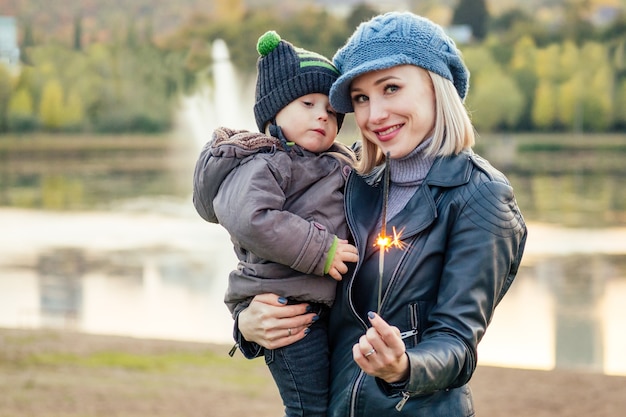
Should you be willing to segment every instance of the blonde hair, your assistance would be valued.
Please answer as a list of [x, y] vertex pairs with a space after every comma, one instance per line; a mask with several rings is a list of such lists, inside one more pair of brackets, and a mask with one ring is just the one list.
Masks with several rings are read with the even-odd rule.
[[[457, 154], [465, 149], [471, 148], [475, 142], [475, 132], [467, 110], [455, 87], [451, 81], [433, 72], [428, 71], [435, 98], [435, 125], [430, 145], [424, 150], [425, 154], [431, 156], [446, 156]], [[384, 161], [384, 155], [377, 145], [369, 141], [362, 135], [362, 146], [356, 168], [359, 173], [366, 174], [370, 172]]]

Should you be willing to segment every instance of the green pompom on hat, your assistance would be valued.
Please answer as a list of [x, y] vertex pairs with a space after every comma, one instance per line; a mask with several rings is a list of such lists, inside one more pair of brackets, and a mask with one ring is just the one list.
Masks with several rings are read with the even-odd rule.
[[[339, 78], [339, 72], [329, 59], [317, 53], [296, 47], [290, 43], [282, 39], [276, 31], [268, 31], [257, 40], [257, 50], [260, 55], [257, 62], [257, 76], [254, 111], [255, 119], [259, 130], [263, 133], [268, 122], [272, 121], [280, 110], [296, 99], [308, 94], [319, 93], [328, 95], [332, 84]], [[337, 113], [338, 130], [341, 126], [344, 118], [343, 114]]]
[[258, 53], [262, 56], [266, 56], [276, 48], [279, 44], [281, 40], [280, 36], [277, 32], [273, 31], [268, 31], [258, 39], [257, 45], [257, 49]]

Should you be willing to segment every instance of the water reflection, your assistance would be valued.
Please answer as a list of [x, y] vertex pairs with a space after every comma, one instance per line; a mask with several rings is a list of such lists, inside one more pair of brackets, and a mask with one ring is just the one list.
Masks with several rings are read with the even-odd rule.
[[[227, 236], [218, 228], [207, 228], [203, 223], [185, 217], [178, 223], [179, 235], [164, 234], [160, 244], [139, 244], [127, 249], [95, 248], [91, 244], [15, 251], [10, 262], [0, 262], [0, 326], [9, 327], [53, 328], [92, 333], [209, 342], [230, 343], [232, 321], [222, 301], [228, 271], [236, 264]], [[575, 369], [626, 375], [626, 334], [622, 320], [626, 313], [626, 255], [591, 254], [537, 256], [531, 251], [528, 261], [523, 264], [517, 279], [498, 309], [493, 322], [480, 346], [479, 361], [484, 364], [545, 369], [558, 368]], [[191, 245], [183, 247], [172, 243], [188, 238]], [[124, 247], [127, 239], [118, 235]]]
[[39, 257], [37, 267], [39, 290], [39, 302], [42, 320], [42, 324], [48, 326], [60, 325], [64, 327], [74, 327], [81, 314], [83, 297], [82, 284], [82, 279], [85, 273], [85, 262], [83, 254], [78, 249], [62, 249], [43, 253]]
[[0, 319], [0, 327], [55, 328], [81, 332], [139, 337], [219, 342], [231, 342], [231, 318], [222, 300], [228, 272], [235, 264], [235, 259], [227, 234], [215, 225], [209, 225], [190, 213], [176, 216], [140, 213], [76, 213], [72, 214], [14, 210], [0, 210], [0, 227], [5, 233], [0, 235]]
[[626, 349], [626, 329], [622, 319], [626, 313], [626, 255], [591, 254], [549, 257], [529, 262], [522, 268], [514, 285], [499, 307], [493, 323], [480, 347], [480, 355], [483, 363], [543, 369], [562, 368], [626, 375], [626, 359], [622, 356]]
[[623, 179], [624, 175], [619, 173], [587, 172], [572, 172], [556, 174], [519, 173], [506, 173], [515, 187], [516, 197], [525, 216], [534, 220], [574, 227], [605, 227], [613, 225], [626, 224], [626, 183]]

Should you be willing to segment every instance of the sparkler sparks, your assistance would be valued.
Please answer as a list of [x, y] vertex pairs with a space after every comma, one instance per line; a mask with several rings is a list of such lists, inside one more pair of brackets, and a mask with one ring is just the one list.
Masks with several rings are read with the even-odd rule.
[[398, 249], [403, 250], [405, 246], [405, 243], [401, 241], [402, 233], [404, 229], [397, 232], [394, 225], [392, 229], [393, 231], [393, 238], [390, 236], [383, 235], [381, 231], [376, 240], [375, 246], [379, 247], [381, 251], [388, 251], [392, 246]]
[[392, 228], [393, 232], [393, 239], [391, 236], [387, 236], [384, 229], [382, 229], [376, 240], [375, 246], [379, 246], [379, 272], [378, 295], [378, 307], [377, 311], [379, 314], [382, 300], [382, 293], [384, 269], [385, 258], [385, 254], [390, 248], [394, 247], [403, 251], [405, 244], [401, 240], [400, 241], [403, 229], [397, 232], [395, 226]]
[[386, 230], [386, 223], [389, 187], [389, 179], [390, 171], [389, 164], [390, 154], [387, 153], [386, 157], [384, 177], [383, 180], [383, 196], [382, 219], [381, 231], [376, 239], [375, 246], [379, 246], [379, 271], [378, 294], [378, 305], [377, 312], [380, 314], [382, 299], [382, 293], [384, 269], [385, 258], [385, 254], [392, 246], [401, 250], [404, 249], [404, 243], [400, 240], [403, 229], [397, 232], [395, 226], [392, 228], [393, 232], [393, 238], [387, 235]]

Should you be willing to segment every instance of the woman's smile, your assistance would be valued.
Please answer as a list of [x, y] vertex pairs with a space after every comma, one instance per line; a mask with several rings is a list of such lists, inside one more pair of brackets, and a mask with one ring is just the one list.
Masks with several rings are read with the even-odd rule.
[[373, 130], [377, 137], [381, 142], [385, 142], [394, 139], [397, 135], [404, 124], [397, 124], [392, 126], [383, 128], [381, 129]]

